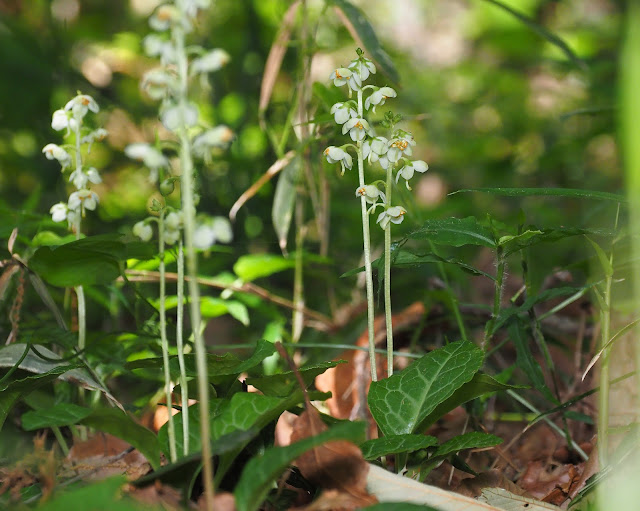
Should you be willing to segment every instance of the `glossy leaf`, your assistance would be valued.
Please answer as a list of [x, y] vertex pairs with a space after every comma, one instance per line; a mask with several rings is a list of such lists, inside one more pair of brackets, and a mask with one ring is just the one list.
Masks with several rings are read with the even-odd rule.
[[481, 367], [484, 357], [483, 351], [471, 342], [459, 341], [430, 352], [400, 372], [388, 378], [372, 383], [369, 391], [368, 402], [373, 417], [385, 436], [402, 434], [419, 433], [423, 431], [422, 424], [437, 407], [451, 397], [455, 391], [471, 380], [474, 375]]
[[424, 430], [433, 424], [447, 413], [459, 406], [476, 398], [495, 392], [516, 388], [518, 387], [502, 383], [488, 375], [481, 373], [476, 373], [471, 380], [467, 382], [460, 387], [447, 399], [439, 404], [421, 423], [419, 430]]
[[545, 242], [554, 242], [562, 239], [579, 235], [588, 234], [603, 236], [615, 236], [615, 231], [599, 229], [587, 229], [568, 227], [558, 227], [549, 229], [535, 230], [528, 230], [518, 235], [512, 236], [503, 236], [499, 241], [499, 245], [503, 248], [505, 257], [524, 248], [530, 247]]
[[578, 198], [613, 201], [620, 203], [626, 203], [627, 199], [622, 195], [594, 190], [559, 188], [475, 188], [471, 189], [462, 189], [448, 194], [452, 195], [460, 193], [477, 192], [487, 193], [497, 195], [515, 197], [544, 196], [570, 198]]
[[291, 259], [287, 259], [281, 256], [270, 254], [253, 254], [240, 257], [233, 267], [234, 271], [239, 278], [246, 282], [252, 281], [258, 278], [266, 277], [271, 275], [291, 268], [295, 265], [295, 261]]
[[467, 245], [475, 245], [495, 248], [496, 244], [492, 232], [487, 228], [480, 225], [475, 217], [468, 217], [463, 219], [452, 218], [437, 220], [430, 220], [424, 223], [421, 228], [408, 234], [407, 238], [412, 239], [430, 241], [434, 243], [448, 246], [459, 247]]
[[[288, 396], [294, 389], [298, 387], [298, 383], [294, 373], [290, 371], [262, 377], [248, 378], [246, 383], [255, 387], [267, 396]], [[305, 366], [299, 369], [299, 372], [307, 386], [311, 384], [318, 375], [323, 373], [328, 369], [336, 366], [341, 363], [345, 363], [345, 361], [331, 361], [313, 365]]]
[[360, 445], [363, 456], [366, 460], [374, 460], [382, 456], [386, 456], [391, 454], [406, 453], [412, 452], [434, 446], [438, 444], [437, 438], [431, 436], [408, 434], [402, 435], [392, 435], [366, 441]]
[[61, 403], [49, 408], [26, 412], [21, 417], [22, 428], [27, 431], [46, 428], [67, 426], [76, 424], [91, 414], [92, 410], [88, 408], [79, 406], [72, 403]]
[[271, 488], [273, 483], [295, 459], [307, 451], [326, 442], [336, 440], [347, 440], [357, 443], [365, 436], [366, 425], [361, 422], [346, 422], [337, 425], [326, 431], [315, 436], [310, 437], [285, 447], [275, 447], [268, 449], [262, 454], [254, 457], [246, 465], [235, 488], [236, 506], [238, 511], [255, 511], [260, 507]]
[[466, 449], [491, 447], [500, 444], [503, 440], [497, 436], [480, 432], [469, 432], [455, 437], [447, 441], [438, 447], [432, 458], [444, 458], [450, 455]]
[[343, 22], [355, 40], [366, 48], [369, 54], [368, 56], [377, 64], [382, 72], [391, 80], [395, 83], [399, 83], [399, 75], [390, 57], [382, 48], [373, 28], [366, 18], [361, 10], [346, 0], [328, 0], [328, 3], [332, 4], [344, 14]]

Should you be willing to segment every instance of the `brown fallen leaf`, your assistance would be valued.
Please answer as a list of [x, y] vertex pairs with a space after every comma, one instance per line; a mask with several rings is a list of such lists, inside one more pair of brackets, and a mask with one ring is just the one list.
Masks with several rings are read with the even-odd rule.
[[[214, 497], [214, 507], [215, 511], [236, 511], [235, 498], [232, 493], [226, 492], [217, 492]], [[198, 501], [198, 509], [202, 511], [208, 511], [206, 507], [206, 500], [203, 495]]]
[[[304, 477], [315, 485], [323, 489], [332, 490], [350, 495], [360, 507], [378, 502], [376, 498], [368, 494], [366, 490], [366, 484], [369, 467], [360, 450], [355, 444], [342, 440], [325, 443], [308, 451], [296, 460], [296, 464]], [[294, 422], [291, 437], [291, 443], [316, 435], [327, 430], [327, 426], [323, 423], [317, 410], [310, 402], [306, 391], [306, 387], [297, 369], [280, 343], [275, 344], [281, 356], [288, 361], [303, 391], [305, 399], [305, 410]]]
[[[176, 511], [184, 509], [183, 499], [181, 493], [177, 490], [169, 486], [162, 484], [158, 479], [154, 483], [142, 488], [138, 488], [130, 484], [126, 489], [127, 494], [137, 501], [147, 506], [159, 507], [164, 510]], [[196, 505], [190, 502], [188, 509], [197, 509]]]

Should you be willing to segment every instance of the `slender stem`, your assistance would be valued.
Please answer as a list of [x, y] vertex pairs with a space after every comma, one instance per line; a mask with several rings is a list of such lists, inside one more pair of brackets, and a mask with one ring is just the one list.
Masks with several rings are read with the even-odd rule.
[[172, 393], [169, 354], [169, 348], [166, 329], [166, 309], [165, 305], [166, 291], [165, 266], [164, 216], [165, 212], [162, 208], [158, 221], [159, 232], [158, 237], [159, 259], [160, 257], [159, 271], [160, 275], [159, 284], [159, 317], [164, 376], [166, 402], [168, 417], [168, 436], [171, 463], [177, 460], [177, 456], [175, 430], [175, 426], [173, 418]]
[[180, 149], [179, 153], [182, 172], [181, 181], [181, 187], [186, 253], [186, 264], [189, 277], [188, 287], [190, 299], [190, 308], [191, 322], [195, 348], [199, 397], [200, 425], [200, 433], [202, 448], [204, 489], [207, 511], [213, 510], [215, 489], [211, 445], [209, 409], [209, 387], [205, 344], [201, 333], [200, 296], [197, 278], [197, 260], [194, 244], [195, 218], [195, 209], [193, 185], [193, 164], [191, 154], [191, 145], [184, 121], [184, 113], [187, 107], [187, 98], [188, 64], [185, 49], [185, 35], [181, 28], [175, 27], [173, 32], [176, 48], [176, 53], [179, 81], [179, 91], [178, 98], [182, 120], [179, 131]]
[[497, 253], [497, 268], [495, 284], [494, 301], [491, 319], [487, 323], [486, 325], [484, 338], [482, 343], [482, 347], [485, 351], [494, 333], [493, 331], [495, 323], [499, 315], [502, 301], [503, 285], [506, 261], [504, 257], [502, 248], [498, 246]]
[[[372, 381], [377, 381], [377, 371], [375, 353], [375, 338], [374, 317], [375, 315], [373, 281], [372, 274], [369, 217], [367, 210], [367, 204], [364, 194], [361, 197], [361, 206], [363, 233], [363, 240], [365, 271], [367, 300], [369, 355]], [[363, 154], [362, 147], [362, 141], [358, 141], [357, 146], [359, 187], [365, 187]], [[358, 107], [358, 114], [359, 118], [363, 118], [363, 95], [361, 90], [357, 91]]]
[[296, 194], [296, 249], [294, 273], [294, 279], [293, 298], [294, 308], [292, 316], [292, 342], [297, 342], [301, 337], [304, 325], [304, 315], [303, 311], [305, 302], [304, 297], [303, 262], [304, 232], [304, 204], [300, 194]]
[[[393, 335], [391, 297], [391, 222], [389, 222], [384, 231], [385, 236], [384, 255], [384, 266], [385, 316], [387, 343], [387, 365], [388, 377], [393, 375], [394, 362], [393, 351], [394, 346]], [[392, 165], [388, 165], [387, 170], [385, 191], [386, 193], [386, 208], [391, 207], [392, 183]]]
[[189, 424], [188, 401], [188, 386], [184, 357], [183, 329], [184, 313], [184, 255], [182, 238], [180, 237], [178, 246], [177, 263], [177, 271], [178, 275], [177, 282], [177, 314], [176, 337], [180, 377], [182, 413], [183, 445], [183, 454], [186, 456], [189, 452]]

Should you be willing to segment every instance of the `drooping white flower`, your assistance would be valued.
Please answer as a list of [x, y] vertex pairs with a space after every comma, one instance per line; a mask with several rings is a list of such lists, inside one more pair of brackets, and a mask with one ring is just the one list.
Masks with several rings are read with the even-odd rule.
[[375, 185], [365, 185], [362, 187], [358, 187], [355, 193], [356, 197], [364, 197], [366, 202], [370, 204], [376, 204], [380, 199], [384, 204], [386, 201], [386, 197], [384, 193]]
[[341, 166], [341, 173], [344, 174], [346, 168], [351, 169], [352, 167], [352, 157], [347, 152], [342, 149], [338, 147], [333, 146], [329, 146], [324, 150], [324, 154], [326, 157], [328, 162], [332, 164], [340, 162]]
[[379, 224], [382, 229], [386, 229], [390, 222], [396, 224], [400, 224], [404, 219], [404, 215], [406, 214], [406, 210], [400, 206], [393, 206], [380, 213], [377, 219], [377, 223]]
[[356, 117], [350, 119], [343, 125], [342, 132], [344, 135], [348, 132], [350, 136], [353, 141], [359, 141], [363, 140], [370, 129], [369, 123], [364, 119]]
[[395, 163], [401, 158], [403, 154], [409, 156], [412, 154], [412, 146], [416, 145], [412, 135], [406, 131], [399, 130], [394, 138], [390, 141], [389, 148], [387, 152], [387, 156], [390, 162]]
[[352, 75], [352, 71], [346, 68], [338, 68], [330, 75], [330, 79], [333, 80], [335, 86], [340, 86], [345, 85]]
[[205, 131], [194, 138], [192, 147], [195, 155], [199, 157], [205, 157], [215, 148], [226, 149], [234, 137], [233, 133], [227, 126], [221, 125]]
[[190, 70], [192, 74], [214, 72], [220, 69], [230, 61], [230, 57], [228, 53], [221, 49], [215, 49], [193, 60], [190, 66]]
[[396, 183], [398, 183], [400, 177], [403, 177], [406, 181], [406, 185], [409, 190], [411, 190], [408, 182], [413, 176], [415, 171], [422, 173], [426, 172], [428, 169], [428, 165], [423, 160], [417, 160], [406, 163], [403, 167], [399, 169], [396, 175]]
[[346, 123], [349, 119], [357, 117], [357, 112], [349, 102], [344, 103], [337, 103], [332, 106], [330, 113], [334, 115], [335, 121], [338, 124], [342, 124]]
[[353, 60], [348, 67], [361, 83], [368, 79], [369, 76], [376, 73], [376, 68], [372, 61], [364, 57], [360, 57]]
[[156, 68], [149, 71], [144, 74], [140, 83], [140, 88], [148, 94], [152, 99], [156, 100], [163, 99], [178, 88], [178, 81], [175, 76], [164, 68]]
[[165, 229], [164, 238], [165, 243], [172, 245], [176, 243], [180, 238], [180, 231], [178, 230]]
[[73, 182], [74, 186], [79, 190], [85, 188], [88, 182], [90, 182], [94, 184], [98, 184], [102, 182], [101, 177], [98, 172], [94, 167], [90, 167], [86, 173], [80, 168], [73, 171], [70, 176], [69, 182]]
[[211, 0], [176, 0], [176, 5], [181, 9], [183, 13], [192, 18], [196, 16], [199, 10], [203, 10], [209, 8], [211, 4]]
[[204, 250], [208, 250], [215, 242], [229, 243], [232, 239], [232, 232], [230, 223], [225, 217], [216, 217], [212, 218], [199, 216], [194, 234], [194, 247]]
[[62, 202], [53, 205], [50, 209], [50, 213], [54, 222], [59, 222], [63, 221], [67, 218], [67, 214], [68, 208], [66, 204]]
[[89, 110], [95, 113], [99, 112], [99, 107], [96, 101], [89, 95], [80, 94], [68, 101], [64, 108], [65, 111], [70, 111], [73, 113], [73, 117], [77, 120], [82, 120]]
[[168, 159], [159, 150], [147, 143], [135, 143], [128, 145], [125, 149], [125, 155], [132, 159], [143, 162], [142, 163], [150, 169], [156, 169], [168, 166]]
[[71, 210], [76, 210], [81, 207], [82, 209], [95, 210], [99, 201], [98, 195], [94, 192], [86, 189], [82, 189], [72, 193], [69, 198], [68, 203], [68, 208]]
[[156, 34], [150, 34], [143, 39], [143, 47], [146, 55], [153, 57], [160, 57], [160, 60], [163, 65], [172, 64], [176, 62], [176, 51], [172, 42]]
[[389, 87], [382, 87], [371, 94], [365, 101], [365, 107], [368, 111], [371, 106], [373, 106], [373, 112], [375, 112], [376, 106], [380, 106], [385, 104], [386, 99], [391, 98], [397, 97], [397, 94], [395, 90]]
[[92, 144], [97, 141], [103, 141], [108, 135], [107, 129], [99, 128], [82, 137], [81, 139], [81, 143], [85, 143]]
[[167, 229], [174, 230], [179, 230], [182, 226], [183, 221], [182, 216], [182, 211], [177, 212], [173, 212], [168, 213], [165, 218], [164, 223]]
[[69, 130], [73, 130], [77, 129], [78, 125], [78, 121], [74, 118], [72, 113], [62, 109], [58, 109], [53, 114], [52, 121], [51, 125], [54, 130], [59, 131], [65, 129]]
[[140, 238], [142, 242], [147, 242], [151, 240], [153, 234], [153, 230], [151, 225], [147, 222], [143, 221], [140, 221], [133, 225], [132, 231], [134, 235]]
[[155, 31], [166, 31], [172, 26], [179, 26], [187, 33], [192, 30], [192, 26], [187, 15], [174, 5], [164, 4], [157, 8], [149, 19], [149, 24]]
[[66, 150], [59, 146], [55, 144], [50, 143], [45, 146], [42, 151], [45, 155], [47, 159], [51, 160], [55, 159], [59, 162], [63, 169], [71, 164], [71, 156]]
[[161, 122], [169, 131], [175, 131], [182, 127], [189, 128], [197, 125], [198, 121], [198, 107], [193, 103], [188, 103], [184, 109], [178, 105], [171, 106], [165, 109], [161, 114]]

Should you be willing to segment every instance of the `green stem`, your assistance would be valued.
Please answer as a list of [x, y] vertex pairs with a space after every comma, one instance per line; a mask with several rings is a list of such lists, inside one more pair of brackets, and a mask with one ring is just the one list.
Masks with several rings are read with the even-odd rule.
[[202, 447], [204, 493], [206, 501], [206, 509], [211, 511], [214, 507], [214, 496], [215, 492], [210, 430], [209, 403], [209, 389], [206, 347], [201, 333], [200, 296], [197, 278], [197, 259], [194, 245], [195, 215], [193, 164], [191, 154], [191, 144], [184, 121], [184, 113], [187, 107], [188, 62], [185, 50], [185, 35], [181, 28], [175, 27], [173, 33], [176, 49], [176, 53], [179, 81], [179, 88], [178, 99], [183, 118], [179, 131], [180, 149], [179, 153], [182, 172], [181, 181], [181, 187], [186, 253], [187, 273], [189, 277], [188, 286], [190, 301], [191, 322], [195, 348], [199, 397], [200, 425], [200, 435]]
[[166, 291], [165, 264], [164, 218], [164, 209], [161, 209], [158, 221], [159, 232], [158, 237], [158, 242], [160, 263], [159, 268], [159, 317], [164, 376], [166, 402], [168, 417], [168, 434], [170, 457], [171, 462], [175, 462], [177, 458], [177, 454], [175, 432], [175, 426], [173, 418], [172, 393], [169, 354], [169, 348], [166, 330], [166, 309], [165, 305]]
[[[374, 317], [375, 315], [373, 281], [372, 274], [369, 217], [367, 210], [367, 204], [364, 194], [361, 197], [361, 207], [363, 234], [363, 245], [366, 283], [368, 322], [368, 339], [371, 376], [373, 382], [377, 381], [377, 371], [375, 353], [375, 338]], [[357, 147], [358, 165], [359, 187], [365, 187], [364, 170], [364, 165], [362, 147], [362, 141], [357, 141]], [[357, 91], [358, 107], [358, 117], [363, 118], [363, 95], [361, 90]]]
[[[601, 357], [600, 382], [600, 391], [598, 399], [599, 404], [598, 427], [598, 453], [600, 462], [603, 467], [607, 466], [608, 454], [609, 420], [609, 405], [610, 373], [609, 362], [610, 348], [605, 348]], [[612, 276], [607, 276], [605, 280], [603, 295], [604, 304], [601, 311], [601, 346], [605, 347], [610, 338], [611, 326], [611, 294]]]
[[[385, 237], [384, 244], [384, 267], [385, 315], [387, 350], [387, 365], [388, 377], [393, 375], [394, 362], [393, 349], [394, 347], [393, 334], [391, 296], [391, 223], [389, 222], [384, 231]], [[392, 186], [392, 165], [387, 166], [386, 184], [385, 189], [387, 202], [385, 207], [389, 208], [391, 204]]]
[[184, 313], [184, 255], [182, 237], [179, 241], [177, 257], [177, 271], [178, 275], [177, 282], [177, 315], [176, 338], [180, 376], [182, 415], [183, 443], [183, 453], [186, 457], [189, 451], [189, 424], [188, 401], [188, 386], [184, 357], [183, 329]]
[[487, 323], [485, 330], [485, 333], [482, 345], [483, 350], [486, 350], [491, 339], [494, 333], [494, 326], [499, 315], [501, 306], [503, 289], [503, 285], [506, 262], [505, 261], [502, 248], [498, 246], [497, 251], [497, 267], [492, 315], [491, 319]]
[[294, 273], [294, 279], [293, 298], [294, 308], [292, 316], [292, 340], [294, 343], [299, 341], [302, 334], [304, 318], [303, 310], [304, 306], [304, 289], [303, 270], [304, 224], [304, 205], [300, 194], [296, 194], [296, 202], [295, 206], [296, 212], [296, 249]]

